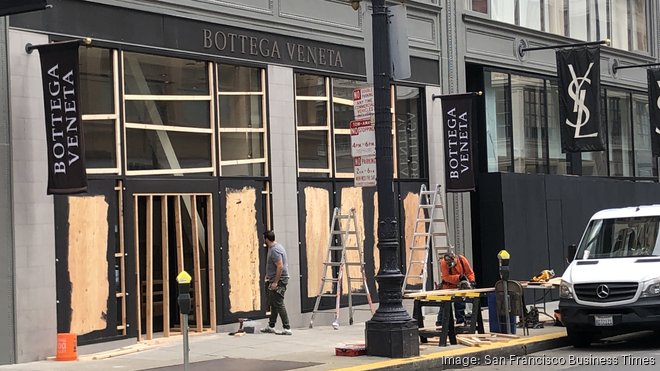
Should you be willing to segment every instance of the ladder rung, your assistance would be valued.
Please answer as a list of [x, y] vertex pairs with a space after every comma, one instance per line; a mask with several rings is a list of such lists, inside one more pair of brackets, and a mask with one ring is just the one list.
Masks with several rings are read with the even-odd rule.
[[433, 195], [437, 192], [433, 191], [422, 191], [421, 190], [420, 195]]
[[333, 267], [339, 266], [343, 263], [339, 262], [324, 262], [324, 265], [331, 266], [335, 266]]
[[327, 278], [323, 277], [322, 280], [328, 282], [326, 281], [336, 282], [339, 280], [336, 278]]
[[368, 293], [364, 292], [352, 292], [351, 296], [352, 295], [366, 295], [364, 296], [369, 295]]
[[412, 234], [414, 235], [412, 236], [428, 236], [431, 234], [427, 232], [416, 232]]
[[351, 250], [351, 251], [355, 250], [359, 250], [359, 246], [346, 246], [345, 249], [347, 250]]
[[332, 246], [334, 247], [330, 247], [329, 250], [332, 251], [342, 251], [343, 249], [344, 248], [340, 247]]
[[428, 222], [443, 222], [446, 220], [442, 218], [421, 218], [417, 220], [419, 221]]
[[422, 204], [418, 206], [421, 208], [432, 208], [436, 206], [437, 205], [429, 204]]
[[332, 231], [333, 236], [334, 235], [351, 234], [356, 234], [356, 231]]
[[325, 293], [320, 295], [322, 297], [335, 297], [338, 295], [334, 294], [328, 294]]
[[426, 264], [426, 261], [418, 260], [412, 260], [408, 263], [415, 263], [422, 264]]
[[445, 232], [432, 232], [431, 235], [436, 236], [445, 236], [448, 234]]
[[410, 250], [424, 250], [428, 249], [428, 247], [411, 247]]
[[350, 217], [350, 215], [337, 215], [337, 219], [349, 219]]

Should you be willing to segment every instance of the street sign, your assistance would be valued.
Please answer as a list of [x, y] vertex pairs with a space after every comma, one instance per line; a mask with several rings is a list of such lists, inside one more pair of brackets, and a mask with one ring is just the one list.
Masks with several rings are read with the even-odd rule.
[[376, 156], [375, 133], [375, 129], [374, 125], [370, 119], [365, 120], [350, 121], [351, 143], [351, 157], [370, 156]]
[[369, 187], [376, 186], [376, 156], [365, 156], [361, 157], [353, 157], [354, 165], [354, 185], [357, 187]]
[[373, 87], [367, 87], [361, 88], [354, 89], [353, 94], [354, 112], [354, 116], [356, 120], [370, 119], [375, 113], [374, 104], [374, 96]]

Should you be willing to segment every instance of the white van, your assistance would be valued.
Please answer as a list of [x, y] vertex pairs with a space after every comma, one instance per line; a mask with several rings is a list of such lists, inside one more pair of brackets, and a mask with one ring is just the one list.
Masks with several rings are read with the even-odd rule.
[[603, 210], [596, 213], [589, 222], [578, 246], [574, 245], [569, 246], [568, 256], [572, 260], [562, 277], [559, 306], [562, 322], [566, 327], [569, 339], [574, 346], [581, 347], [589, 346], [593, 340], [617, 334], [642, 330], [651, 330], [660, 331], [660, 205], [643, 206]]

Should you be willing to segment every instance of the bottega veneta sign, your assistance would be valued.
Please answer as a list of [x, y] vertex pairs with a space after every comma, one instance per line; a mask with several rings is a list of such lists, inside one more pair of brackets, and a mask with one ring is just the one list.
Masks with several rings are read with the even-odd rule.
[[444, 136], [445, 172], [446, 190], [449, 192], [458, 192], [474, 190], [475, 186], [473, 163], [473, 159], [472, 134], [471, 130], [472, 122], [472, 102], [473, 98], [472, 94], [463, 94], [459, 95], [441, 96], [443, 114]]
[[650, 133], [652, 140], [652, 152], [654, 156], [660, 156], [660, 69], [647, 69], [648, 82], [649, 108], [651, 126], [650, 124]]
[[87, 191], [87, 180], [84, 159], [84, 148], [80, 114], [79, 93], [79, 81], [78, 42], [67, 42], [59, 44], [49, 44], [36, 47], [40, 54], [44, 103], [48, 164], [48, 194], [72, 194]]
[[562, 152], [570, 152], [601, 151], [605, 149], [605, 126], [601, 123], [600, 110], [601, 105], [600, 88], [600, 46], [594, 46], [559, 50], [556, 52], [557, 70], [559, 80], [559, 102]]

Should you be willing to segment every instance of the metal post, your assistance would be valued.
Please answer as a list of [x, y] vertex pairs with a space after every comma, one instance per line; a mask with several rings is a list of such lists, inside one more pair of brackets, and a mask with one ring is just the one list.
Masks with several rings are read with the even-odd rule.
[[184, 371], [188, 371], [189, 359], [189, 337], [188, 330], [189, 332], [188, 318], [189, 314], [183, 314], [182, 332], [183, 338], [183, 351], [184, 367]]
[[505, 308], [505, 316], [506, 328], [507, 334], [511, 334], [512, 332], [510, 321], [510, 306], [508, 288], [508, 280], [504, 279], [503, 282], [504, 291], [503, 295]]
[[403, 307], [401, 289], [404, 277], [399, 268], [399, 245], [397, 235], [398, 227], [394, 206], [395, 201], [393, 177], [393, 163], [391, 130], [392, 130], [390, 97], [391, 69], [388, 29], [388, 11], [384, 0], [372, 0], [373, 12], [373, 61], [377, 176], [378, 206], [378, 247], [381, 264], [380, 269], [375, 278], [378, 283], [379, 308], [366, 325], [365, 333], [367, 354], [374, 356], [382, 356], [396, 358], [419, 356], [419, 339], [417, 323]]

